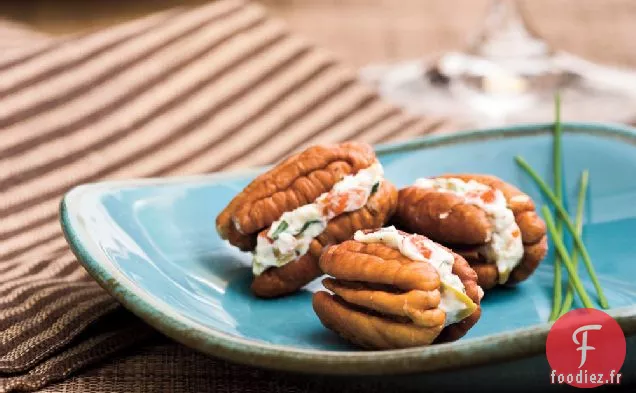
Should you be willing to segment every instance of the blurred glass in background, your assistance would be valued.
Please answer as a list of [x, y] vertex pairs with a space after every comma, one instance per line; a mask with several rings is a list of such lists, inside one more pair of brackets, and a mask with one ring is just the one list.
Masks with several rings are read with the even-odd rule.
[[[553, 120], [553, 94], [561, 90], [564, 119], [568, 120], [636, 123], [636, 74], [630, 69], [636, 66], [636, 4], [633, 0], [371, 0], [263, 0], [262, 4], [289, 24], [292, 29], [320, 45], [333, 51], [345, 61], [361, 68], [360, 77], [377, 88], [386, 99], [418, 114], [448, 116], [467, 127], [499, 126], [511, 123], [545, 121]], [[0, 17], [23, 23], [48, 34], [61, 35], [92, 30], [176, 6], [195, 6], [209, 1], [205, 0], [5, 0], [0, 2]]]
[[387, 99], [413, 112], [425, 115], [440, 115], [453, 118], [468, 127], [491, 127], [514, 123], [550, 121], [554, 118], [553, 96], [560, 91], [563, 111], [577, 121], [609, 121], [627, 123], [633, 121], [636, 104], [636, 73], [594, 63], [553, 47], [531, 28], [518, 0], [492, 0], [485, 22], [473, 40], [462, 51], [446, 52], [436, 57], [406, 61], [389, 65], [369, 66], [361, 70], [362, 78], [375, 85]]

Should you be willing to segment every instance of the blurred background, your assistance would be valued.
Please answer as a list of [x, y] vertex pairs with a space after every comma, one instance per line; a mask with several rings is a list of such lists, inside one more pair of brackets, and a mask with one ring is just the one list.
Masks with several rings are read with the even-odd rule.
[[[275, 15], [285, 19], [293, 31], [330, 50], [347, 63], [359, 68], [361, 78], [374, 85], [387, 99], [416, 113], [451, 116], [466, 127], [495, 126], [511, 123], [552, 120], [554, 113], [552, 98], [557, 90], [562, 92], [564, 117], [569, 120], [636, 123], [636, 75], [631, 71], [636, 65], [636, 0], [400, 0], [263, 0], [263, 4]], [[0, 17], [24, 24], [42, 33], [56, 36], [86, 32], [170, 8], [194, 6], [208, 2], [204, 0], [31, 0], [15, 1], [5, 0], [0, 3]]]
[[[489, 0], [267, 0], [259, 2], [270, 8], [271, 12], [286, 19], [294, 30], [333, 50], [349, 63], [359, 67], [373, 62], [410, 58], [433, 52], [462, 47], [469, 35], [479, 28], [488, 10]], [[636, 66], [636, 0], [527, 0], [522, 3], [534, 27], [553, 45], [593, 60], [620, 66]], [[24, 23], [46, 33], [58, 35], [92, 30], [177, 6], [193, 6], [209, 2], [205, 0], [2, 0], [0, 4], [0, 17]]]

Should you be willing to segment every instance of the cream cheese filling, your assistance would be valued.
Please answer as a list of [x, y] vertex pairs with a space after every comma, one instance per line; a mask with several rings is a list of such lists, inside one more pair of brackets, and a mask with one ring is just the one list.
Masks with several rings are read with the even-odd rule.
[[377, 160], [374, 164], [351, 175], [346, 176], [334, 185], [330, 191], [320, 195], [314, 203], [304, 205], [283, 214], [277, 221], [273, 223], [265, 236], [258, 236], [256, 248], [254, 252], [252, 266], [254, 275], [260, 275], [267, 269], [271, 267], [280, 267], [306, 254], [313, 239], [323, 232], [331, 219], [341, 214], [357, 210], [366, 205], [370, 196], [377, 191], [383, 179], [383, 167]]
[[524, 253], [520, 231], [512, 211], [508, 208], [506, 200], [502, 192], [498, 190], [473, 180], [466, 181], [456, 178], [422, 178], [417, 180], [414, 185], [423, 188], [432, 188], [440, 192], [450, 192], [463, 198], [466, 203], [478, 206], [485, 212], [493, 228], [491, 237], [480, 251], [487, 261], [496, 264], [499, 275], [499, 285], [507, 282], [511, 272], [522, 260]]
[[440, 291], [441, 297], [439, 306], [446, 314], [445, 326], [458, 322], [472, 314], [477, 306], [466, 294], [464, 285], [459, 277], [452, 273], [454, 258], [453, 254], [424, 236], [406, 234], [397, 230], [394, 226], [389, 226], [367, 234], [358, 230], [353, 237], [357, 241], [367, 243], [381, 243], [400, 251], [407, 258], [417, 261], [428, 262], [436, 269], [440, 277], [441, 286]]

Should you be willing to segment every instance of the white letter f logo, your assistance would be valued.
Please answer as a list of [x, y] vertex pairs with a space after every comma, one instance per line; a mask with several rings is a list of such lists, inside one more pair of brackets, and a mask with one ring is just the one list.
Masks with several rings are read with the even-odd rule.
[[[586, 325], [582, 326], [575, 330], [572, 336], [573, 342], [578, 345], [579, 343], [581, 346], [577, 348], [577, 351], [581, 351], [581, 362], [578, 368], [581, 368], [584, 364], [586, 360], [586, 354], [588, 350], [594, 350], [595, 348], [591, 346], [587, 346], [587, 342], [588, 330], [599, 330], [603, 327], [597, 324], [595, 325]], [[582, 343], [578, 342], [577, 335], [579, 332], [583, 332], [582, 337]]]

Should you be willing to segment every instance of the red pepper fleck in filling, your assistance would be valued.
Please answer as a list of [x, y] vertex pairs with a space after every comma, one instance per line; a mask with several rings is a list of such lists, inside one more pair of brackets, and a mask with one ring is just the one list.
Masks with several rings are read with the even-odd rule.
[[360, 188], [355, 188], [346, 192], [336, 193], [338, 192], [329, 193], [325, 201], [325, 204], [323, 208], [323, 214], [327, 216], [337, 216], [343, 213], [349, 204], [350, 200], [353, 200], [356, 204], [361, 205], [363, 204], [365, 196], [365, 190]]
[[486, 203], [491, 203], [495, 201], [495, 192], [492, 188], [488, 190], [481, 193], [480, 198]]
[[428, 259], [431, 257], [432, 251], [425, 243], [424, 239], [419, 236], [414, 235], [410, 235], [409, 239], [423, 256]]

